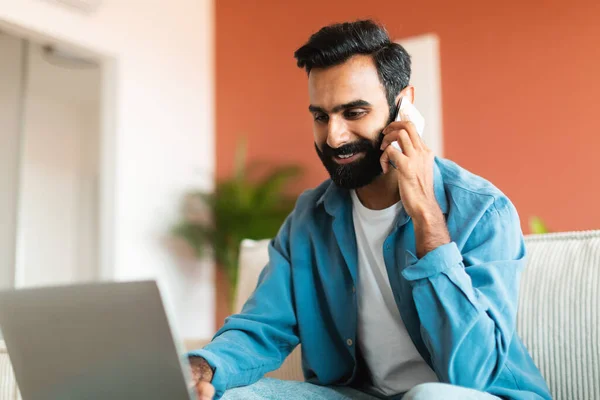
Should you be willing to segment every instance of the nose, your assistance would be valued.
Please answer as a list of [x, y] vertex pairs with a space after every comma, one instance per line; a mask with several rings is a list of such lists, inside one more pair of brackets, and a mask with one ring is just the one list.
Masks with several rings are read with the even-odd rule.
[[349, 142], [350, 138], [350, 134], [344, 121], [342, 118], [331, 117], [328, 124], [327, 131], [327, 144], [332, 148], [337, 148]]

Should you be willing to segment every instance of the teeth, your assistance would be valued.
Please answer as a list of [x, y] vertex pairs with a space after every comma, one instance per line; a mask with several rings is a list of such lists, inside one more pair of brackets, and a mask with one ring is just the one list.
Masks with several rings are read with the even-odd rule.
[[342, 159], [344, 159], [352, 157], [355, 154], [351, 153], [353, 154], [339, 155], [338, 157]]

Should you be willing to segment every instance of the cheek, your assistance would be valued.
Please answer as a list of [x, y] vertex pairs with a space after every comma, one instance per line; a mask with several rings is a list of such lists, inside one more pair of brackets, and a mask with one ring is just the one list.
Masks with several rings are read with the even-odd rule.
[[351, 125], [349, 127], [356, 136], [366, 139], [371, 140], [377, 139], [381, 131], [385, 127], [381, 124], [377, 123], [372, 120], [363, 119], [356, 121]]

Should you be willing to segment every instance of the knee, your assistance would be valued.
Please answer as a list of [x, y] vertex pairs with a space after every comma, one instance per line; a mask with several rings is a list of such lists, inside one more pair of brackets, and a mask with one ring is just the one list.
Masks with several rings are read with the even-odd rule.
[[448, 398], [444, 394], [444, 388], [447, 386], [439, 383], [424, 383], [418, 385], [414, 387], [405, 394], [402, 398], [402, 400], [439, 400]]

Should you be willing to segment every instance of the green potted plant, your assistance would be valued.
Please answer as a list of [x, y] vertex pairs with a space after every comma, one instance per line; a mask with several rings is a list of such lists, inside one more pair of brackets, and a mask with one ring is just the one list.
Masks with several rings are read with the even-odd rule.
[[529, 221], [529, 225], [531, 233], [534, 234], [545, 234], [550, 232], [546, 224], [541, 218], [536, 216], [532, 216]]
[[274, 237], [287, 216], [293, 209], [297, 197], [286, 194], [286, 185], [301, 174], [301, 169], [294, 165], [273, 166], [257, 178], [257, 172], [265, 167], [265, 163], [257, 162], [246, 164], [246, 144], [242, 141], [238, 147], [235, 158], [236, 162], [233, 176], [217, 182], [213, 193], [193, 192], [186, 195], [183, 206], [183, 217], [173, 230], [174, 235], [184, 240], [191, 247], [198, 258], [203, 258], [208, 250], [213, 256], [217, 267], [222, 269], [228, 283], [228, 310], [232, 310], [234, 294], [237, 286], [239, 249], [242, 239], [252, 239], [257, 240]]

